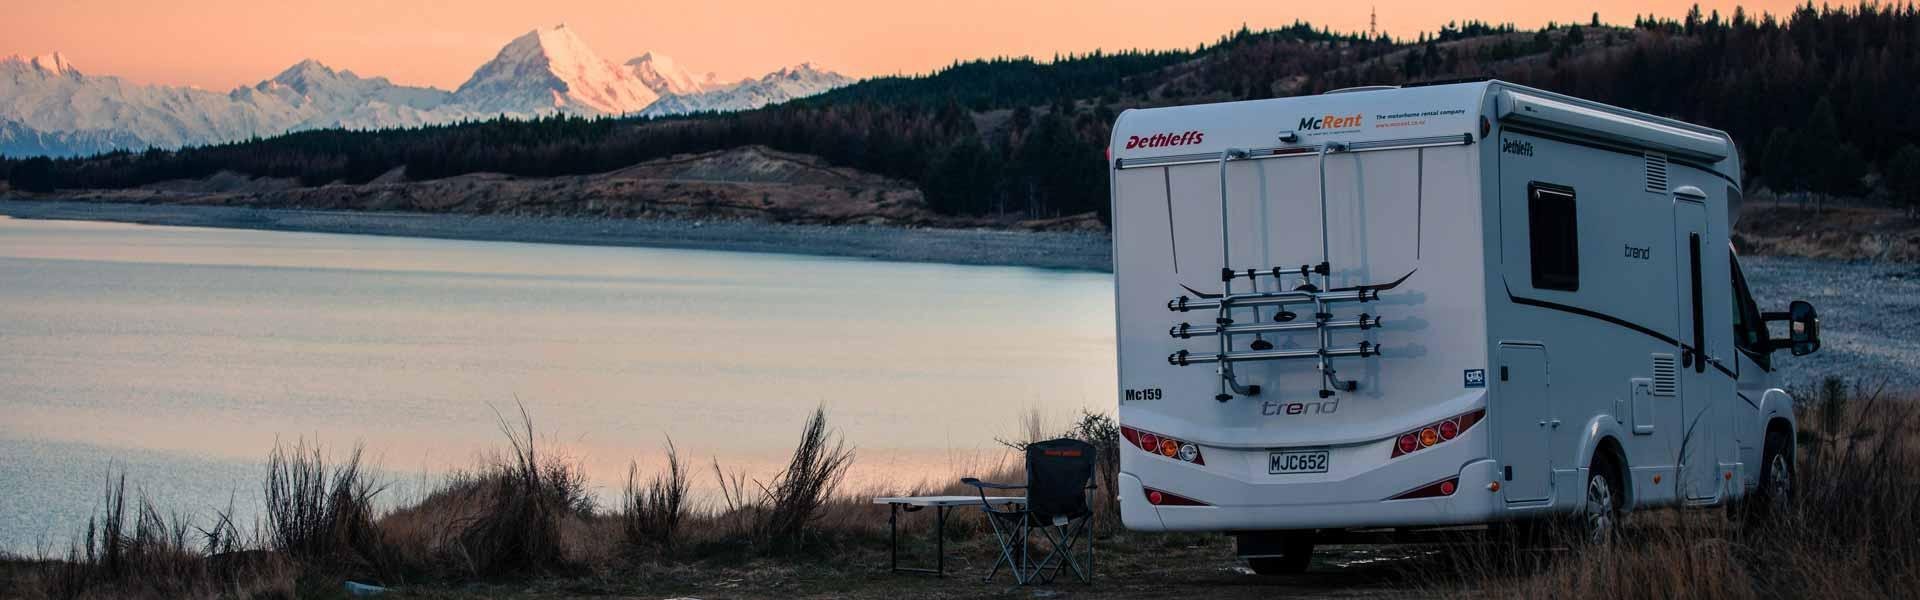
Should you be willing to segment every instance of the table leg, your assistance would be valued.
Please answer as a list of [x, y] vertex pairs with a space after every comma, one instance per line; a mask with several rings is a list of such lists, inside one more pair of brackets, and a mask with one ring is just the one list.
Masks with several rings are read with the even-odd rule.
[[942, 506], [937, 509], [937, 526], [935, 532], [937, 540], [936, 545], [938, 557], [937, 562], [936, 577], [944, 577], [944, 528], [947, 512], [950, 507]]
[[890, 569], [895, 572], [899, 571], [898, 562], [897, 523], [899, 504], [889, 504], [890, 508], [889, 525]]

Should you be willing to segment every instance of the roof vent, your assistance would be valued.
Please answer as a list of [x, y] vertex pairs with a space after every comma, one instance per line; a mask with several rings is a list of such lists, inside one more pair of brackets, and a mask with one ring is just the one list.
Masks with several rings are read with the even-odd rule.
[[1675, 356], [1668, 354], [1653, 354], [1653, 373], [1652, 396], [1671, 397], [1675, 395], [1677, 390], [1677, 372]]
[[1645, 160], [1645, 169], [1646, 191], [1655, 193], [1664, 194], [1668, 193], [1668, 161], [1664, 154], [1648, 152], [1644, 154]]

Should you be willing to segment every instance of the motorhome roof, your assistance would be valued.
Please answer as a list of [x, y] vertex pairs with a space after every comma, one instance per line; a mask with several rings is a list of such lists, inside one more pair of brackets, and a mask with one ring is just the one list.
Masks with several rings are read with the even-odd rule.
[[1329, 141], [1351, 144], [1395, 140], [1457, 138], [1464, 135], [1477, 140], [1479, 117], [1490, 114], [1504, 125], [1537, 129], [1624, 148], [1658, 152], [1710, 166], [1731, 181], [1739, 181], [1738, 159], [1729, 136], [1721, 131], [1542, 90], [1494, 80], [1417, 87], [1357, 89], [1338, 94], [1129, 110], [1116, 119], [1110, 151], [1118, 166], [1186, 157], [1199, 159], [1231, 149], [1273, 150], [1314, 149]]

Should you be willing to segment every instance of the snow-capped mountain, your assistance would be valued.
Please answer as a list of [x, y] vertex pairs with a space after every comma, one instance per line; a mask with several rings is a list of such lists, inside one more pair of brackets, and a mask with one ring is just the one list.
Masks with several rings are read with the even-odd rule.
[[689, 95], [707, 91], [727, 85], [718, 80], [714, 73], [709, 72], [697, 78], [683, 68], [671, 57], [649, 52], [630, 60], [626, 64], [631, 73], [651, 89], [661, 95]]
[[223, 142], [317, 128], [365, 129], [416, 126], [503, 115], [525, 119], [557, 112], [590, 116], [640, 114], [659, 116], [709, 110], [745, 110], [816, 93], [852, 82], [847, 77], [804, 64], [754, 79], [725, 84], [710, 73], [696, 77], [668, 57], [650, 52], [621, 64], [603, 59], [566, 26], [537, 29], [513, 40], [455, 91], [398, 85], [382, 77], [364, 77], [308, 59], [269, 79], [224, 93], [189, 87], [133, 84], [117, 77], [86, 75], [60, 54], [0, 59], [0, 155], [76, 155], [122, 149], [165, 148]]
[[625, 68], [603, 59], [564, 25], [536, 30], [513, 40], [494, 59], [483, 65], [454, 94], [459, 103], [482, 112], [520, 114], [558, 111], [577, 114], [626, 114], [640, 111], [657, 100], [660, 95]]
[[722, 112], [748, 110], [817, 94], [852, 83], [852, 79], [838, 73], [821, 69], [810, 63], [801, 63], [769, 74], [757, 80], [747, 79], [731, 85], [711, 87], [705, 91], [695, 94], [665, 96], [641, 112], [642, 116], [665, 116], [707, 111]]
[[143, 148], [150, 145], [129, 133], [122, 131], [75, 131], [51, 133], [43, 132], [12, 121], [0, 121], [0, 156], [17, 156], [93, 154], [128, 148]]
[[263, 122], [280, 126], [266, 133], [331, 127], [368, 128], [413, 126], [446, 121], [465, 114], [452, 104], [453, 94], [436, 88], [394, 85], [384, 77], [361, 78], [349, 70], [337, 71], [309, 58], [274, 77], [253, 86], [238, 88], [227, 94], [237, 105], [247, 107], [258, 113]]

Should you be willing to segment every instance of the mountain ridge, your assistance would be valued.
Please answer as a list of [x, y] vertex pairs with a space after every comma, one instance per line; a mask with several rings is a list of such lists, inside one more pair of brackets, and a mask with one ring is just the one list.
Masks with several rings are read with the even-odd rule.
[[132, 83], [115, 76], [84, 74], [59, 52], [30, 57], [14, 55], [0, 61], [0, 156], [78, 156], [118, 150], [170, 149], [235, 141], [305, 130], [337, 128], [364, 130], [451, 123], [500, 116], [527, 119], [556, 114], [583, 116], [674, 115], [697, 111], [739, 111], [816, 94], [853, 81], [828, 69], [800, 79], [778, 77], [809, 62], [729, 84], [709, 73], [697, 78], [666, 56], [650, 52], [621, 63], [604, 59], [564, 24], [531, 30], [511, 41], [455, 90], [396, 84], [383, 76], [366, 77], [307, 58], [256, 84], [238, 86], [224, 93], [194, 87]]

